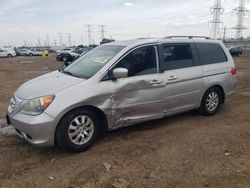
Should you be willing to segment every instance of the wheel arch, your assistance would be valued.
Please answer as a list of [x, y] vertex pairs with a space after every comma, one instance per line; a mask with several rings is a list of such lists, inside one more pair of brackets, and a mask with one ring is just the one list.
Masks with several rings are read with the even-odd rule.
[[209, 89], [214, 88], [214, 87], [219, 89], [221, 91], [222, 95], [222, 105], [225, 101], [225, 95], [224, 88], [219, 84], [215, 84], [210, 86], [205, 90], [204, 94], [203, 92], [202, 100], [205, 94]]

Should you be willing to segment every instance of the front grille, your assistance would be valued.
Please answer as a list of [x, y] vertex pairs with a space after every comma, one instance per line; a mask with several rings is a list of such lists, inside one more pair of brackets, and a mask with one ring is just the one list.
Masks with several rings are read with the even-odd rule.
[[21, 103], [23, 101], [21, 99], [16, 96], [13, 96], [11, 99], [8, 109], [9, 114], [10, 113], [13, 113], [18, 107]]

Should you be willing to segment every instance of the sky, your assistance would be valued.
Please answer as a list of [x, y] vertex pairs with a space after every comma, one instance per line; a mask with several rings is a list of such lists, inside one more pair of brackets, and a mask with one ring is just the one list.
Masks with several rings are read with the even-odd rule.
[[[210, 32], [212, 16], [209, 9], [213, 6], [214, 0], [155, 0], [65, 0], [0, 0], [0, 46], [7, 45], [20, 46], [25, 44], [30, 45], [34, 45], [47, 43], [59, 45], [59, 33], [61, 33], [63, 44], [68, 45], [69, 43], [68, 37], [70, 32], [72, 45], [84, 44], [88, 44], [87, 24], [91, 24], [91, 42], [99, 43], [101, 36], [99, 25], [105, 25], [105, 37], [112, 38], [116, 40], [124, 40], [145, 37], [163, 37], [173, 35], [202, 35], [209, 36]], [[235, 30], [231, 29], [237, 22], [237, 18], [232, 9], [238, 6], [238, 0], [222, 0], [222, 5], [224, 9], [221, 19], [224, 22], [219, 26], [222, 28], [226, 25], [227, 29], [226, 36], [230, 38], [235, 36]], [[245, 18], [244, 23], [249, 29], [243, 32], [245, 37], [250, 35], [250, 12]], [[246, 6], [250, 11], [250, 1]]]

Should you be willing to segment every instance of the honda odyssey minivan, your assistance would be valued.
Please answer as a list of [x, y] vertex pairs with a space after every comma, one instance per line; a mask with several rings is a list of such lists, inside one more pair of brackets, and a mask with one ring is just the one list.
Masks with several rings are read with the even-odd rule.
[[64, 150], [80, 152], [87, 149], [93, 144], [101, 131], [107, 131], [187, 111], [197, 109], [204, 115], [209, 116], [215, 114], [219, 109], [220, 105], [224, 103], [235, 93], [236, 83], [236, 68], [229, 52], [222, 42], [200, 37], [169, 37], [161, 39], [140, 39], [104, 44], [90, 51], [65, 68], [52, 72], [26, 82], [16, 90], [8, 108], [7, 117], [8, 123], [13, 125], [18, 135], [34, 145], [47, 146], [55, 145]]

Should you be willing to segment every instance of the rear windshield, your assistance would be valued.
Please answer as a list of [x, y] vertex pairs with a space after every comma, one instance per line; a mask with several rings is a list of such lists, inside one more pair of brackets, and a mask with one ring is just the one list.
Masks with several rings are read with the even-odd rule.
[[196, 44], [197, 46], [200, 58], [201, 64], [204, 65], [218, 63], [227, 62], [228, 60], [226, 56], [224, 51], [220, 45], [221, 44], [213, 43], [198, 43]]
[[105, 46], [100, 46], [88, 52], [75, 61], [67, 67], [64, 70], [72, 75], [86, 79], [90, 78], [91, 77], [95, 74], [107, 63], [117, 54], [125, 47], [121, 46], [117, 46], [103, 45]]

